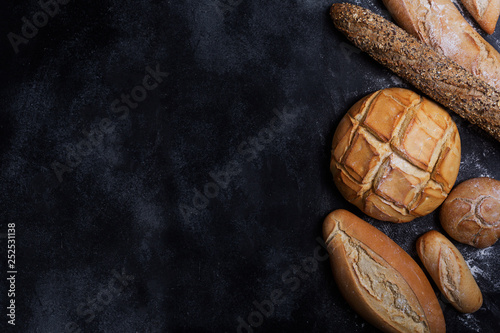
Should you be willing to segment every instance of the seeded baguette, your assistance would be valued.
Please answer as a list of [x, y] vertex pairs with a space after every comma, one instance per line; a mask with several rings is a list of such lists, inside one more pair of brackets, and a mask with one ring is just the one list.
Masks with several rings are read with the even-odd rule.
[[350, 41], [377, 61], [388, 68], [424, 93], [470, 122], [482, 128], [500, 142], [500, 92], [480, 79], [475, 77], [462, 67], [450, 59], [425, 45], [394, 24], [366, 9], [355, 5], [337, 3], [332, 5], [330, 12], [331, 17], [336, 28], [342, 32]]
[[407, 253], [386, 235], [373, 226], [347, 211], [341, 209], [331, 212], [325, 219], [323, 225], [323, 235], [329, 253], [332, 270], [335, 280], [342, 295], [355, 311], [373, 325], [385, 332], [397, 332], [442, 333], [446, 332], [444, 317], [440, 306], [433, 289], [421, 268]]

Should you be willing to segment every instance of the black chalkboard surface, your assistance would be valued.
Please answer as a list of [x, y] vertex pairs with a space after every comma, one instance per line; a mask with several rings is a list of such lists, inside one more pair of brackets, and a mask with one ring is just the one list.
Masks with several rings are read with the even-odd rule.
[[[0, 266], [1, 332], [376, 332], [346, 304], [336, 287], [321, 240], [321, 223], [330, 210], [346, 208], [386, 233], [419, 262], [414, 248], [417, 237], [430, 229], [442, 231], [436, 212], [401, 226], [369, 218], [344, 200], [334, 185], [329, 171], [330, 145], [335, 128], [346, 111], [362, 97], [381, 88], [410, 86], [354, 47], [333, 26], [328, 15], [330, 1], [195, 0], [187, 1], [119, 1], [27, 0], [2, 4], [0, 86]], [[498, 332], [500, 328], [500, 244], [481, 250], [454, 242], [465, 258], [484, 295], [484, 306], [474, 314], [460, 314], [438, 293], [449, 332]], [[500, 144], [475, 127], [454, 115], [462, 140], [462, 162], [457, 183], [480, 175], [500, 179]], [[388, 18], [381, 1], [352, 1]], [[500, 50], [500, 30], [485, 39]]]

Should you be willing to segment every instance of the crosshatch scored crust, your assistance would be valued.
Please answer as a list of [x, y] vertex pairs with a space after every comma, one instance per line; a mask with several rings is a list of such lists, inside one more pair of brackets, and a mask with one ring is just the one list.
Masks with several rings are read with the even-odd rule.
[[331, 170], [335, 183], [345, 198], [369, 215], [377, 219], [395, 222], [407, 222], [431, 212], [443, 202], [455, 182], [460, 164], [461, 149], [458, 131], [452, 119], [441, 107], [429, 100], [407, 89], [389, 88], [370, 94], [355, 104], [341, 121], [334, 135], [332, 146]]

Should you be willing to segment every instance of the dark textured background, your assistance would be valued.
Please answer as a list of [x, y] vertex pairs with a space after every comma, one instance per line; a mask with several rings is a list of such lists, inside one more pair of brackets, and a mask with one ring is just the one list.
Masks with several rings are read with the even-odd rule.
[[[371, 332], [375, 329], [357, 316], [340, 296], [318, 241], [323, 218], [333, 209], [346, 208], [364, 217], [357, 209], [347, 204], [337, 191], [328, 172], [330, 143], [338, 121], [355, 101], [376, 89], [408, 85], [351, 46], [334, 28], [327, 14], [331, 1], [196, 0], [188, 1], [69, 1], [15, 52], [7, 37], [10, 31], [21, 36], [24, 16], [30, 21], [41, 8], [36, 0], [2, 3], [1, 15], [0, 122], [0, 234], [7, 233], [7, 223], [16, 222], [17, 267], [16, 294], [17, 315], [15, 328], [6, 324], [6, 239], [0, 239], [1, 253], [1, 332], [237, 332], [239, 317], [254, 324], [253, 332]], [[473, 315], [460, 315], [440, 297], [449, 332], [499, 332], [500, 311], [500, 244], [482, 251], [458, 243], [484, 294], [484, 306]], [[455, 116], [463, 142], [463, 156], [458, 182], [474, 177], [487, 176], [500, 179], [500, 144]], [[368, 219], [415, 257], [415, 238], [429, 229], [441, 229], [435, 213], [400, 226]], [[141, 85], [148, 67], [170, 74], [137, 105], [112, 112], [112, 102]], [[387, 17], [380, 1], [356, 1]], [[500, 50], [500, 31], [487, 39]], [[60, 182], [52, 167], [66, 165]], [[207, 189], [210, 197], [205, 200], [198, 195]], [[211, 176], [219, 176], [220, 185], [215, 187]], [[279, 303], [269, 307], [278, 292]], [[255, 312], [263, 304], [265, 316]]]

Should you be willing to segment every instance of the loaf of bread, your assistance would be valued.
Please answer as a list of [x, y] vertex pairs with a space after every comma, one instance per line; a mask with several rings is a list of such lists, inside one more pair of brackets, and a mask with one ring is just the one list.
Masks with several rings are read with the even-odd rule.
[[482, 80], [474, 76], [458, 64], [442, 54], [423, 44], [394, 24], [364, 8], [355, 5], [335, 3], [331, 8], [331, 16], [336, 27], [345, 34], [348, 39], [379, 62], [412, 84], [418, 89], [438, 102], [449, 108], [474, 124], [478, 125], [500, 141], [500, 93]]
[[450, 196], [446, 200], [440, 210], [440, 220], [443, 227], [448, 234], [457, 241], [479, 248], [485, 248], [494, 244], [500, 237], [500, 181], [486, 177], [480, 177], [467, 180], [461, 183], [451, 191]]
[[466, 20], [450, 0], [382, 0], [397, 23], [404, 29], [430, 47], [455, 61], [471, 73], [477, 76], [500, 91], [500, 55], [495, 48], [482, 38], [479, 34]]
[[473, 16], [476, 22], [480, 25], [483, 30], [489, 34], [491, 34], [495, 31], [496, 24], [500, 15], [500, 0], [461, 0], [462, 4], [466, 7], [467, 11]]
[[365, 97], [353, 106], [341, 121], [333, 137], [330, 167], [336, 186], [345, 198], [371, 217], [381, 220], [399, 223], [409, 221], [432, 212], [444, 201], [454, 184], [460, 167], [461, 147], [459, 134], [455, 124], [447, 112], [437, 104], [407, 89], [391, 88], [375, 92]]
[[434, 230], [426, 233], [417, 240], [417, 251], [420, 258], [425, 267], [440, 290], [452, 305], [459, 311], [463, 313], [471, 313], [477, 311], [482, 305], [483, 299], [482, 294], [463, 257], [456, 247], [444, 236], [440, 233]]
[[336, 210], [328, 215], [324, 221], [323, 228], [323, 235], [328, 248], [333, 275], [342, 295], [357, 313], [373, 325], [385, 332], [432, 332], [441, 333], [445, 332], [445, 323], [443, 314], [433, 289], [420, 267], [406, 252], [387, 236], [376, 228], [346, 210]]

